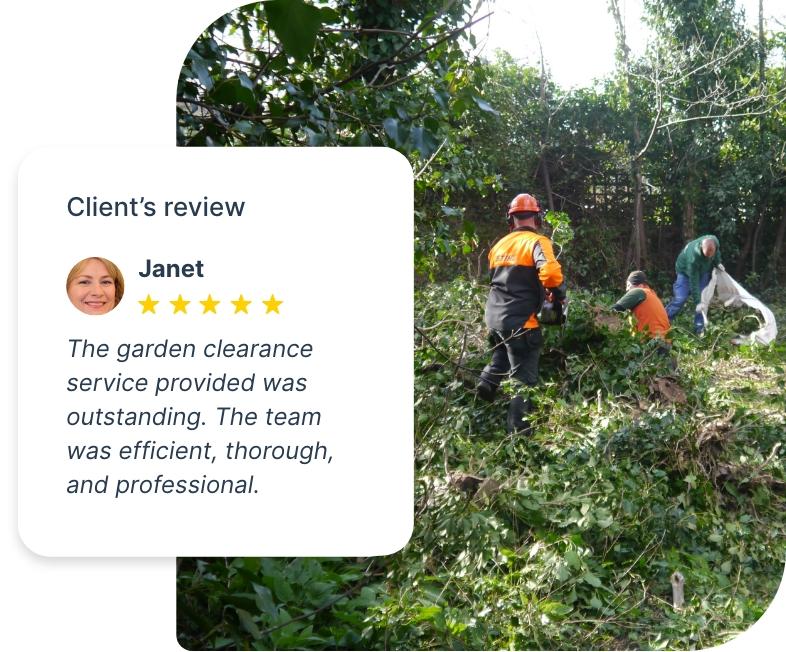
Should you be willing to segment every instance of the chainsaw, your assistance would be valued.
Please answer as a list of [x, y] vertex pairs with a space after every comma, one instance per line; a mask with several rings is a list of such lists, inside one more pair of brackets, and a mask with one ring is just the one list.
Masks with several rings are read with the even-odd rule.
[[546, 298], [543, 303], [540, 311], [537, 316], [537, 318], [541, 325], [550, 326], [561, 326], [565, 324], [567, 317], [567, 305], [560, 301], [554, 300], [552, 292], [547, 292]]

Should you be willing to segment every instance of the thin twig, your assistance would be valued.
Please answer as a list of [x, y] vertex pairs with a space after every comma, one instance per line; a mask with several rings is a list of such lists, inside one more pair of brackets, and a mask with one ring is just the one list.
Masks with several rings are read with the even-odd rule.
[[437, 149], [418, 172], [413, 176], [416, 181], [425, 171], [431, 163], [448, 141], [446, 137], [442, 142]]

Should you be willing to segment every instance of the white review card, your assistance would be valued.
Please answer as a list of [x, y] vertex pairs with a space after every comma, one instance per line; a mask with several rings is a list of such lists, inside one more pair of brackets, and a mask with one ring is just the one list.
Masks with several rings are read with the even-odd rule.
[[385, 148], [194, 148], [55, 148], [35, 151], [21, 164], [19, 183], [19, 532], [27, 547], [45, 556], [371, 556], [393, 553], [409, 540], [413, 520], [412, 366], [411, 362], [413, 189], [411, 167], [402, 155]]

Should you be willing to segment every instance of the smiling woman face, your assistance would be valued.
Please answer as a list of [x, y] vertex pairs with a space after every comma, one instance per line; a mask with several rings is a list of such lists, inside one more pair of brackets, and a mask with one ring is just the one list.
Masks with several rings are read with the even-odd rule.
[[73, 305], [81, 311], [87, 314], [104, 314], [112, 310], [117, 305], [116, 288], [115, 281], [104, 263], [100, 260], [91, 258], [86, 260], [76, 272], [73, 278], [69, 281], [67, 289], [69, 298]]

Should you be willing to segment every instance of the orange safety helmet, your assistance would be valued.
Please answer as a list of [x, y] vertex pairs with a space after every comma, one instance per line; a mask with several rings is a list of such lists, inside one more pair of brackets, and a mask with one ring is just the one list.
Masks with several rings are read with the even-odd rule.
[[536, 199], [530, 194], [523, 193], [516, 196], [509, 205], [508, 216], [518, 212], [540, 212], [541, 209]]

